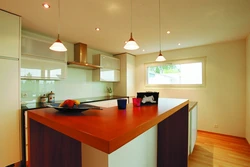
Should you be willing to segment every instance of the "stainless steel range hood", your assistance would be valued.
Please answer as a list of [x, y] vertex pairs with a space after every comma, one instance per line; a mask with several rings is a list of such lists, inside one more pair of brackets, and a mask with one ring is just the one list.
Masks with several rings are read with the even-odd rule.
[[90, 64], [87, 62], [87, 45], [82, 43], [78, 43], [74, 44], [74, 61], [71, 61], [67, 62], [67, 63], [69, 67], [80, 68], [88, 69], [92, 70], [93, 69], [97, 69], [101, 68], [101, 66]]

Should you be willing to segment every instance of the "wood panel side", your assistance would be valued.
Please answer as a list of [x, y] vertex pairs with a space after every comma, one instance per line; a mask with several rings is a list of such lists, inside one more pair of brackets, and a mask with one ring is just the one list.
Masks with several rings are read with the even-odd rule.
[[73, 166], [76, 167], [81, 167], [81, 144], [80, 142], [69, 137], [52, 129], [37, 122], [31, 119], [29, 121], [30, 136], [29, 153], [29, 167], [65, 167]]
[[158, 140], [157, 161], [157, 167], [186, 167], [188, 164], [188, 105], [186, 105], [178, 111], [160, 123], [158, 125]]

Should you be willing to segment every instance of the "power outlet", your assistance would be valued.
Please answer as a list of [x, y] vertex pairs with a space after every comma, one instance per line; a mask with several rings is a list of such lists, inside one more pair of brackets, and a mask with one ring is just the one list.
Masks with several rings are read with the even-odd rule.
[[218, 124], [214, 124], [214, 128], [219, 128]]

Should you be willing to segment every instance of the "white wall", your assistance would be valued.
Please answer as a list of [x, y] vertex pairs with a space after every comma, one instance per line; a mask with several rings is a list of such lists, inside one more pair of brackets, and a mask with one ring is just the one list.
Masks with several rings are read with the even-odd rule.
[[250, 35], [249, 35], [246, 40], [246, 138], [248, 141], [250, 145]]
[[[144, 63], [153, 62], [159, 54], [157, 53], [136, 56], [136, 91], [160, 91], [160, 97], [164, 97], [187, 98], [191, 101], [198, 101], [198, 129], [213, 132], [225, 134], [242, 137], [245, 137], [246, 97], [246, 74], [245, 51], [246, 49], [245, 40], [239, 40], [236, 41], [190, 48], [169, 51], [163, 52], [163, 54], [167, 60], [171, 60], [206, 56], [206, 86], [202, 88], [146, 88], [144, 84], [145, 79], [143, 74], [145, 74], [144, 69]], [[214, 128], [214, 124], [218, 124], [219, 128]]]

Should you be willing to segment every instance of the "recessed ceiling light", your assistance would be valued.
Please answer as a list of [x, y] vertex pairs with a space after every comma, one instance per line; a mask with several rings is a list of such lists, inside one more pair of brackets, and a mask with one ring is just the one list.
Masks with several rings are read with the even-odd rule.
[[181, 44], [182, 43], [178, 43], [179, 47]]
[[100, 28], [96, 27], [98, 28], [95, 28], [96, 31], [100, 31]]
[[47, 3], [43, 3], [42, 6], [46, 9], [50, 8], [50, 5]]
[[167, 34], [170, 34], [170, 31], [167, 31]]
[[144, 52], [146, 50], [143, 49], [142, 51]]

